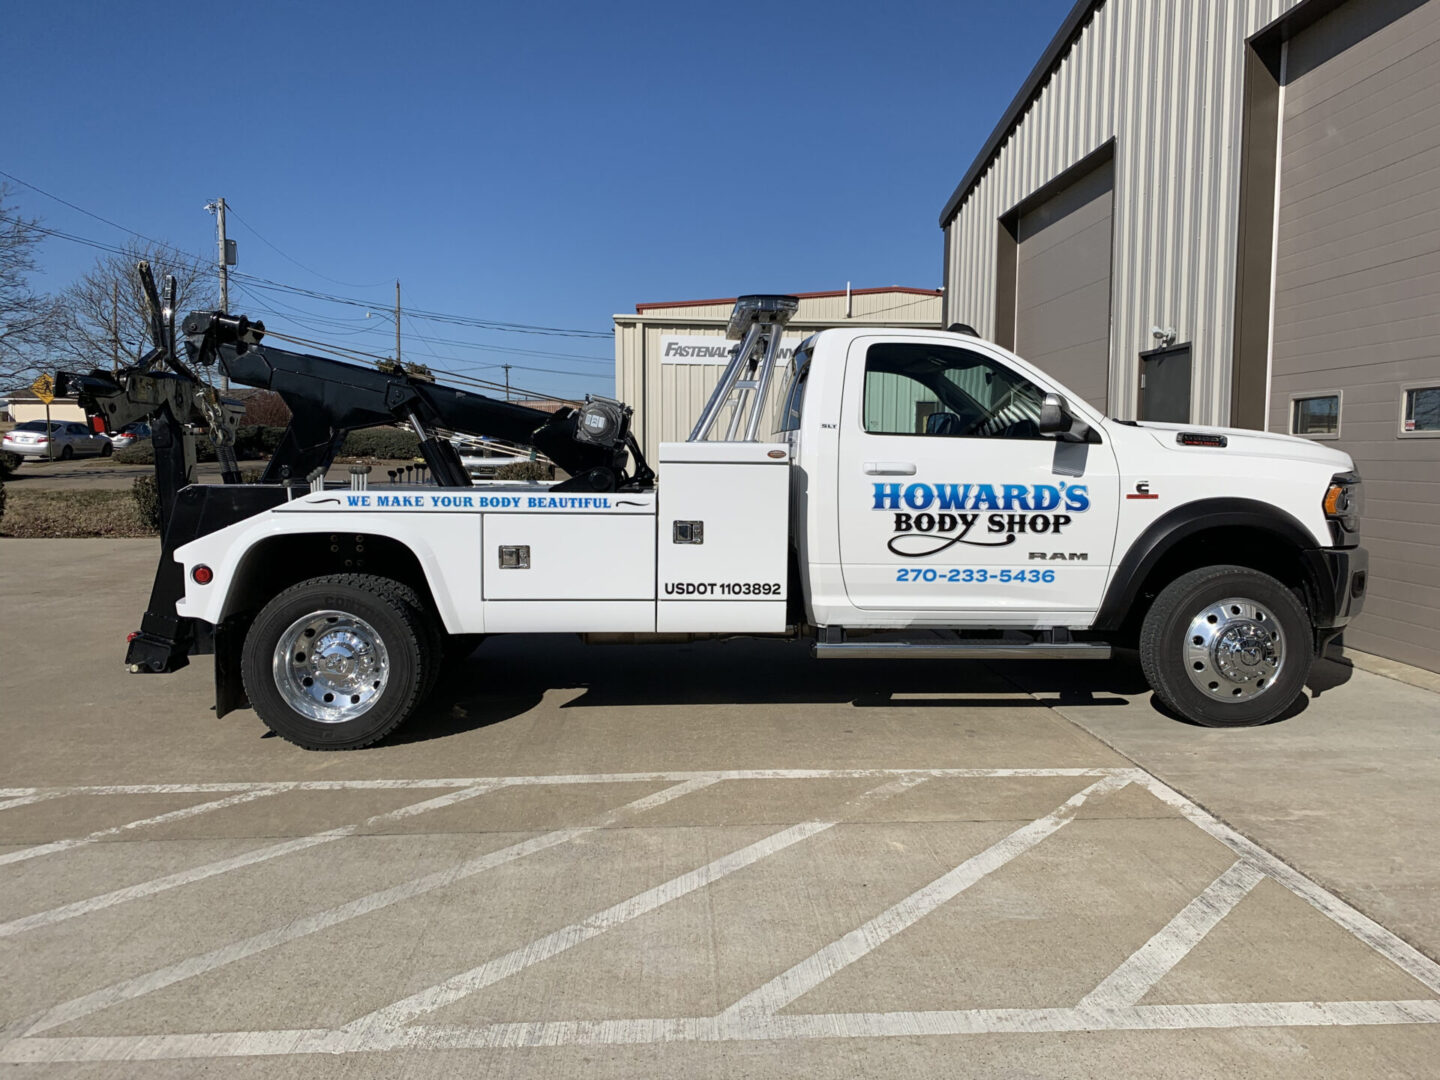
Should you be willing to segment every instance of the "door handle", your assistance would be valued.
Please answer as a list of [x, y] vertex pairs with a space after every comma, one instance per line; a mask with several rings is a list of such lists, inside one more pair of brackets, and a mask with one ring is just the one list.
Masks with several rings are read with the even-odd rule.
[[913, 463], [901, 462], [865, 462], [863, 468], [865, 473], [871, 475], [916, 475], [916, 467]]

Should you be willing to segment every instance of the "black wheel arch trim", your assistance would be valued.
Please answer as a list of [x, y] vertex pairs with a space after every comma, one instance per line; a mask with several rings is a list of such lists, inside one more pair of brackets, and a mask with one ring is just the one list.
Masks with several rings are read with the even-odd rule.
[[[1167, 512], [1151, 524], [1131, 545], [1117, 566], [1093, 626], [1097, 630], [1115, 631], [1124, 624], [1149, 574], [1174, 547], [1191, 536], [1218, 528], [1235, 527], [1259, 528], [1272, 533], [1295, 548], [1309, 583], [1312, 602], [1324, 604], [1326, 591], [1316, 576], [1319, 547], [1314, 537], [1293, 515], [1272, 505], [1255, 500], [1233, 497], [1219, 497], [1190, 502]], [[1311, 613], [1320, 626], [1331, 613], [1317, 610]]]

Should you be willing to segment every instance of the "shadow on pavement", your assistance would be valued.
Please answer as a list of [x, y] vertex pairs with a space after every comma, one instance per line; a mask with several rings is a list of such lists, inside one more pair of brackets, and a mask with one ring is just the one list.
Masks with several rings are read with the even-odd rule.
[[744, 639], [677, 645], [586, 646], [572, 635], [518, 636], [494, 637], [452, 667], [434, 691], [427, 707], [386, 743], [394, 745], [446, 737], [511, 719], [532, 710], [547, 693], [576, 691], [562, 709], [730, 705], [833, 704], [865, 708], [1049, 708], [1061, 704], [1125, 706], [1128, 696], [1148, 692], [1133, 656], [1105, 662], [814, 660], [808, 643]]

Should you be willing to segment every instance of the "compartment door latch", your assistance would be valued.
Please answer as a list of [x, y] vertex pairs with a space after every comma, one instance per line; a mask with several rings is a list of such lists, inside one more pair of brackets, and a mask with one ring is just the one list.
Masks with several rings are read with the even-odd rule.
[[531, 550], [529, 545], [517, 545], [507, 546], [501, 545], [498, 550], [499, 569], [529, 569], [531, 565]]
[[704, 521], [686, 521], [676, 520], [673, 524], [673, 544], [703, 544], [704, 530]]

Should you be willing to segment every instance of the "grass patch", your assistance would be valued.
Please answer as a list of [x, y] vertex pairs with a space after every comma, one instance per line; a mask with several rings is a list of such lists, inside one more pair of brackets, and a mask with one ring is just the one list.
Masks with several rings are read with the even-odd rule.
[[0, 537], [19, 538], [104, 538], [155, 537], [157, 532], [141, 520], [131, 491], [87, 490], [23, 490], [10, 485], [3, 516], [0, 520]]

